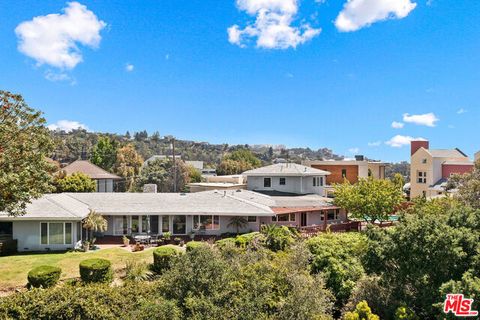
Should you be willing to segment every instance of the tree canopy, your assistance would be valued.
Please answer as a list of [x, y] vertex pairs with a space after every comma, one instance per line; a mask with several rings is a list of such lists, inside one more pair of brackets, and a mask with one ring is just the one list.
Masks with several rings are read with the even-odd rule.
[[369, 178], [361, 179], [356, 183], [352, 185], [347, 179], [344, 183], [334, 185], [334, 191], [335, 197], [334, 204], [345, 209], [355, 218], [364, 220], [372, 223], [377, 220], [382, 221], [386, 221], [399, 205], [404, 201], [402, 189], [397, 185], [389, 180]]
[[71, 174], [72, 175], [66, 175], [61, 171], [54, 179], [54, 183], [53, 183], [56, 188], [56, 193], [67, 192], [96, 192], [96, 182], [86, 175], [80, 172]]
[[261, 160], [256, 157], [253, 152], [247, 149], [241, 148], [225, 155], [217, 168], [217, 174], [222, 175], [226, 175], [239, 174], [245, 171], [260, 167], [262, 164]]
[[111, 171], [116, 162], [117, 150], [116, 143], [109, 138], [110, 137], [104, 136], [106, 137], [100, 137], [97, 143], [93, 148], [91, 158], [91, 162], [96, 165], [108, 171]]
[[21, 215], [25, 213], [26, 206], [32, 199], [40, 197], [44, 193], [51, 191], [50, 181], [51, 177], [49, 173], [51, 166], [46, 159], [53, 149], [53, 143], [48, 130], [45, 126], [45, 120], [42, 116], [41, 112], [30, 108], [21, 96], [5, 91], [0, 91], [0, 211], [5, 211], [12, 215]]
[[[158, 192], [174, 192], [174, 175], [173, 160], [168, 158], [166, 159], [156, 159], [150, 162], [142, 168], [140, 173], [136, 181], [136, 189], [139, 191], [143, 190], [143, 186], [146, 184], [156, 184]], [[182, 160], [176, 160], [176, 175], [177, 191], [183, 190], [189, 181], [189, 172], [188, 168]]]
[[117, 154], [116, 161], [114, 168], [115, 173], [124, 178], [124, 184], [122, 188], [125, 191], [132, 191], [134, 187], [135, 179], [139, 174], [141, 168], [143, 164], [143, 159], [136, 151], [132, 144], [129, 144], [117, 150]]

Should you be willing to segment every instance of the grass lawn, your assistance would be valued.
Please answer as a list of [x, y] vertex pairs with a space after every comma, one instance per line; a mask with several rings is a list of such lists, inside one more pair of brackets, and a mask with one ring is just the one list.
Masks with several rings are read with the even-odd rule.
[[33, 268], [37, 266], [44, 265], [59, 266], [62, 270], [62, 274], [61, 279], [65, 279], [79, 277], [79, 263], [83, 260], [91, 258], [105, 258], [112, 262], [114, 270], [117, 271], [125, 267], [126, 260], [133, 259], [144, 261], [149, 263], [153, 263], [153, 257], [152, 248], [139, 252], [133, 253], [121, 248], [109, 248], [96, 251], [91, 251], [86, 253], [82, 252], [45, 253], [23, 254], [19, 254], [11, 256], [0, 257], [0, 291], [8, 291], [26, 285], [28, 272]]

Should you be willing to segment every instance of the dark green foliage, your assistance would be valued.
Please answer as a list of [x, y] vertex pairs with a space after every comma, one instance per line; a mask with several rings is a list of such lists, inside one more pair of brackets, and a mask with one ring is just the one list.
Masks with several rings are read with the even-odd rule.
[[116, 162], [117, 148], [116, 142], [112, 140], [107, 136], [103, 137], [100, 137], [97, 143], [93, 148], [91, 158], [91, 162], [96, 165], [108, 171], [112, 170], [115, 163]]
[[277, 251], [284, 250], [294, 243], [296, 235], [291, 229], [285, 226], [278, 226], [274, 224], [269, 224], [271, 225], [266, 225], [262, 226], [261, 232], [265, 237], [265, 246], [269, 249], [273, 251]]
[[366, 237], [358, 233], [342, 233], [336, 234], [326, 233], [310, 239], [307, 242], [307, 246], [314, 257], [311, 265], [313, 273], [321, 273], [325, 279], [326, 285], [336, 297], [336, 307], [338, 311], [343, 307], [349, 298], [357, 282], [364, 274], [364, 270], [360, 259], [364, 254], [366, 250]]
[[205, 242], [199, 241], [191, 241], [186, 244], [186, 251], [189, 252], [195, 250], [195, 249], [203, 246], [207, 246], [209, 245]]
[[11, 319], [21, 320], [38, 319], [45, 320], [49, 319], [68, 320], [72, 319], [93, 320], [113, 320], [120, 319], [149, 320], [153, 319], [168, 320], [179, 320], [183, 318], [179, 309], [174, 302], [165, 300], [159, 293], [154, 290], [154, 286], [146, 282], [138, 283], [129, 283], [121, 287], [111, 287], [106, 284], [70, 285], [43, 290], [35, 289], [25, 293], [11, 295], [0, 300], [0, 319]]
[[9, 92], [0, 90], [0, 212], [6, 212], [12, 215], [23, 215], [27, 204], [34, 198], [38, 198], [44, 193], [48, 193], [52, 189], [50, 185], [51, 178], [49, 173], [53, 168], [46, 160], [53, 149], [53, 143], [49, 131], [45, 126], [46, 122], [41, 112], [29, 107], [20, 94], [16, 95]]
[[38, 288], [42, 287], [43, 288], [47, 288], [56, 285], [61, 275], [61, 269], [57, 267], [44, 265], [46, 266], [39, 266], [31, 270], [28, 274], [28, 283], [33, 287]]
[[113, 278], [113, 272], [110, 261], [105, 259], [88, 259], [81, 262], [79, 266], [80, 276], [83, 282], [88, 283], [108, 283], [112, 282]]
[[180, 254], [179, 250], [173, 247], [165, 246], [163, 246], [158, 248], [153, 251], [153, 255], [154, 261], [153, 266], [153, 270], [158, 273], [161, 273], [169, 269], [171, 264], [176, 257]]

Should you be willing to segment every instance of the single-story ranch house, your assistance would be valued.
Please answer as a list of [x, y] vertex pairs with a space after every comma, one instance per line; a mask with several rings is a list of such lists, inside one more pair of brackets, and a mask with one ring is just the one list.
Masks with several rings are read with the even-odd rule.
[[5, 230], [3, 238], [17, 239], [17, 251], [63, 250], [73, 248], [76, 242], [84, 238], [86, 232], [82, 228], [82, 221], [92, 209], [103, 215], [109, 223], [107, 231], [97, 236], [114, 236], [133, 235], [137, 233], [161, 234], [167, 232], [180, 236], [192, 234], [219, 236], [224, 233], [236, 232], [235, 227], [229, 225], [232, 217], [243, 216], [249, 223], [241, 232], [258, 231], [262, 224], [269, 224], [273, 223], [301, 228], [312, 227], [325, 229], [327, 225], [348, 223], [345, 211], [332, 205], [330, 200], [317, 194], [286, 196], [267, 195], [247, 190], [228, 191], [207, 191], [195, 193], [77, 193], [47, 194], [28, 205], [24, 216], [12, 217], [0, 212], [0, 230]]

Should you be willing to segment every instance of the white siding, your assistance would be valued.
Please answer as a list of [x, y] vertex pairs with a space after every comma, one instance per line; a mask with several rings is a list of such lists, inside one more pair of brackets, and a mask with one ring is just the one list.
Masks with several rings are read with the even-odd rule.
[[[255, 191], [276, 191], [289, 193], [302, 194], [314, 194], [325, 195], [325, 191], [323, 186], [313, 187], [313, 177], [297, 177], [288, 176], [284, 177], [254, 176], [249, 176], [247, 182], [247, 186], [248, 190]], [[271, 178], [271, 187], [264, 187], [264, 178]], [[285, 185], [280, 185], [280, 178], [285, 178]], [[324, 185], [326, 180], [325, 176], [322, 176], [323, 181]]]

